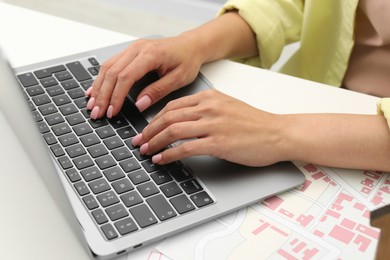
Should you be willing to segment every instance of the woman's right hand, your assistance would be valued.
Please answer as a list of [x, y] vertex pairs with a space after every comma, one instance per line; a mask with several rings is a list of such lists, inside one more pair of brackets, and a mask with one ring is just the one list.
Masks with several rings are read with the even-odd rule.
[[195, 78], [203, 62], [201, 53], [197, 53], [196, 40], [183, 36], [176, 37], [157, 39], [147, 39], [137, 40], [123, 51], [102, 64], [98, 75], [91, 88], [87, 90], [86, 94], [90, 97], [87, 108], [91, 110], [91, 118], [96, 119], [105, 115], [110, 118], [118, 114], [129, 91], [135, 82], [140, 79], [149, 72], [155, 70], [159, 73], [160, 79], [152, 83], [141, 91], [136, 100], [136, 105], [141, 112], [171, 92], [192, 82]]

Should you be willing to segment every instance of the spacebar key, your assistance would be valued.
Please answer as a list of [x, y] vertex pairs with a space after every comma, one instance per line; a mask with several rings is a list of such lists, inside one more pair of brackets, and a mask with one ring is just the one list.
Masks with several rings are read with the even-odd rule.
[[92, 78], [90, 75], [80, 62], [76, 61], [77, 62], [74, 62], [66, 64], [67, 67], [78, 81], [84, 81]]

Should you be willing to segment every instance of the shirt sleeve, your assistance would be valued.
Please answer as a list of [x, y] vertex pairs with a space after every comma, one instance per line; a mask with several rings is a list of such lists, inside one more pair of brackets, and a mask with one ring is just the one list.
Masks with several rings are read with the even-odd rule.
[[268, 69], [277, 61], [285, 45], [299, 40], [303, 17], [304, 0], [229, 0], [224, 5], [217, 15], [233, 10], [237, 10], [239, 15], [246, 21], [256, 35], [256, 39], [259, 52], [259, 56], [242, 59], [238, 59], [238, 61], [248, 64]]
[[377, 104], [377, 112], [379, 115], [383, 115], [387, 121], [387, 123], [390, 129], [390, 98], [382, 98]]

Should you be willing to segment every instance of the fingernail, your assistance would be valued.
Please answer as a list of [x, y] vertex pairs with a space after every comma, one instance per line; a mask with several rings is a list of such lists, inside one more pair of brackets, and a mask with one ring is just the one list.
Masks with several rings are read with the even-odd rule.
[[107, 110], [106, 116], [108, 117], [106, 118], [112, 118], [113, 108], [113, 107], [114, 106], [110, 105]]
[[152, 158], [152, 162], [155, 164], [159, 163], [162, 159], [162, 154], [160, 153], [161, 154], [154, 155]]
[[151, 99], [148, 95], [144, 95], [146, 96], [141, 97], [135, 104], [139, 110], [140, 111], [142, 112], [143, 111], [148, 108], [151, 104]]
[[142, 138], [142, 134], [140, 134], [136, 135], [135, 137], [133, 137], [132, 141], [132, 145], [134, 146], [138, 146]]
[[98, 106], [95, 106], [92, 110], [90, 116], [92, 119], [97, 119], [99, 113], [99, 109], [100, 110]]
[[93, 97], [91, 97], [88, 102], [86, 107], [87, 107], [88, 110], [92, 110], [93, 107], [95, 102], [95, 98]]
[[148, 150], [148, 143], [143, 144], [140, 148], [140, 153], [142, 154], [146, 154]]
[[85, 92], [86, 97], [87, 96], [91, 96], [90, 95], [93, 89], [93, 87], [89, 87]]

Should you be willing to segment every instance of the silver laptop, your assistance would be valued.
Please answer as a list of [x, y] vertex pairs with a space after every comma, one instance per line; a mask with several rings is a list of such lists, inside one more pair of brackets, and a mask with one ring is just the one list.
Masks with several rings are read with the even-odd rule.
[[91, 85], [99, 70], [100, 64], [132, 43], [127, 42], [116, 45], [49, 61], [26, 66], [12, 70], [2, 54], [0, 62], [0, 107], [38, 171], [40, 176], [55, 199], [77, 234], [81, 234], [81, 243], [86, 242], [87, 249], [92, 257], [107, 259], [123, 254], [241, 208], [273, 195], [303, 184], [304, 176], [291, 162], [280, 163], [267, 167], [246, 167], [208, 156], [193, 157], [164, 166], [154, 165], [149, 157], [140, 154], [138, 148], [131, 145], [131, 138], [142, 130], [168, 100], [211, 88], [211, 84], [200, 74], [192, 84], [173, 93], [159, 103], [141, 114], [134, 106], [134, 99], [142, 88], [156, 79], [156, 74], [152, 72], [136, 83], [130, 92], [120, 114], [112, 119], [90, 120], [86, 105], [87, 99], [83, 92]]

